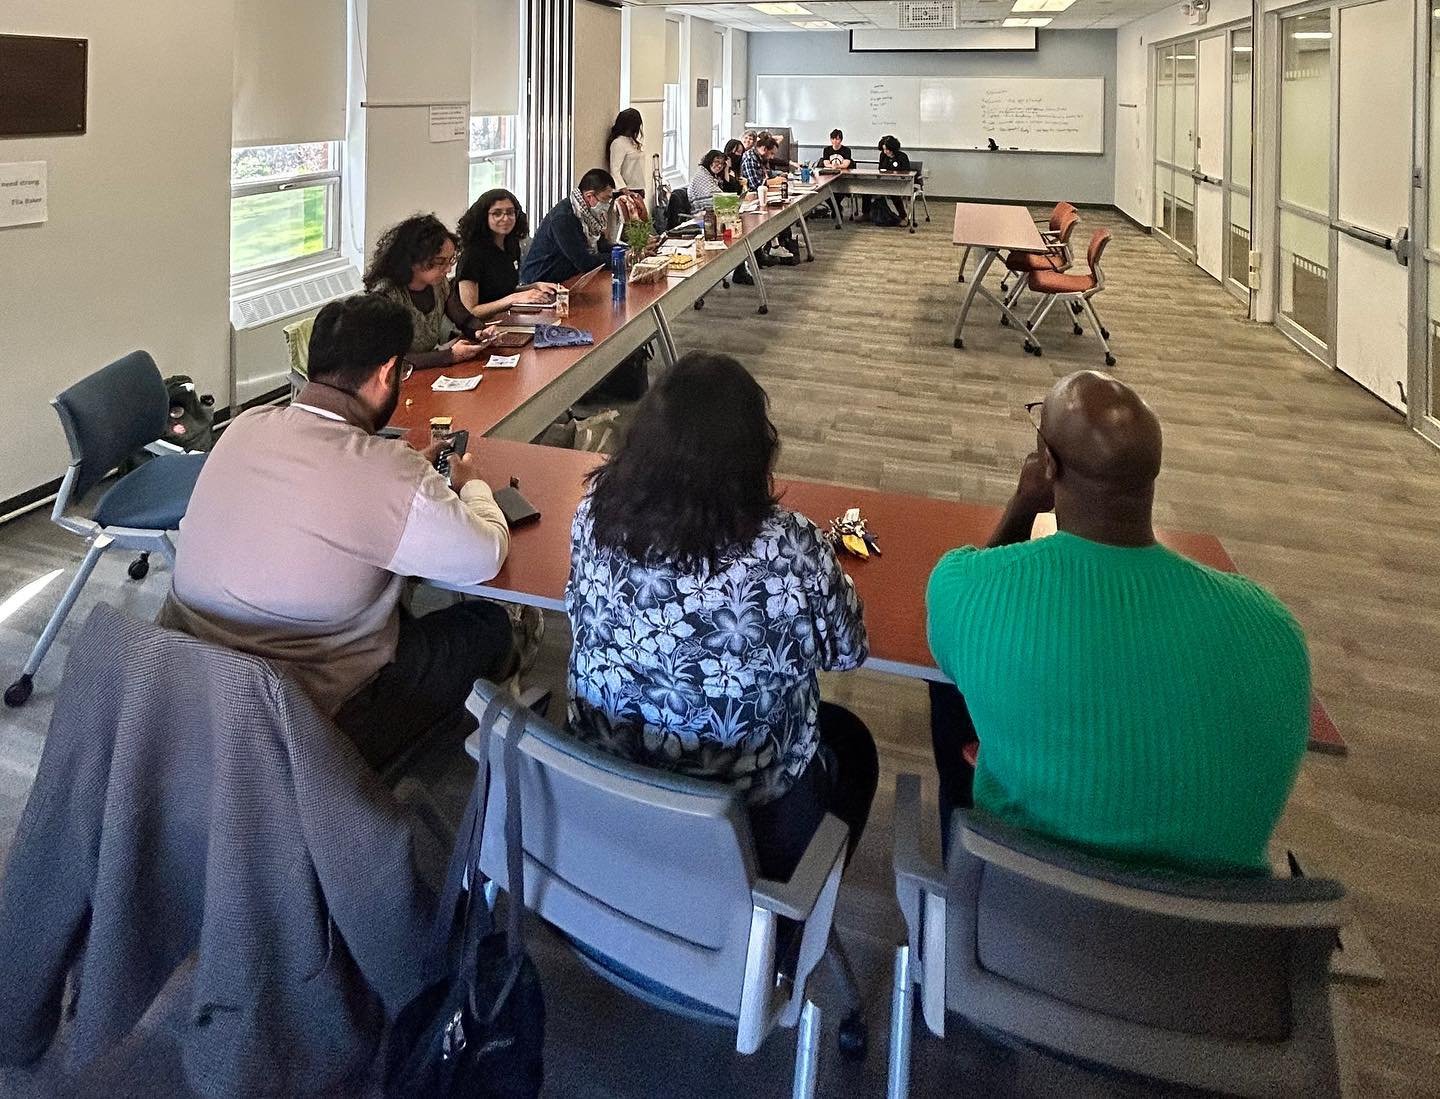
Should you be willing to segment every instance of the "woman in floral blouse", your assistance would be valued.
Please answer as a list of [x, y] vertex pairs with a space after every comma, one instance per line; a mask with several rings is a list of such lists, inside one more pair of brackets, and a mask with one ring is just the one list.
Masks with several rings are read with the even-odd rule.
[[570, 731], [579, 738], [634, 761], [745, 789], [761, 873], [787, 879], [827, 810], [849, 824], [851, 851], [860, 838], [878, 779], [876, 749], [867, 728], [850, 711], [820, 700], [816, 671], [853, 669], [869, 654], [860, 600], [815, 524], [777, 505], [771, 474], [779, 444], [764, 391], [736, 359], [697, 351], [683, 357], [642, 400], [622, 448], [593, 473], [572, 527], [572, 563], [565, 598], [574, 638], [569, 667]]

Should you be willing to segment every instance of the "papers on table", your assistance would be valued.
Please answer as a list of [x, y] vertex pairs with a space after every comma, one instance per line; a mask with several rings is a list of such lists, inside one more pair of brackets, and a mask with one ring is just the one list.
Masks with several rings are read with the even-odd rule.
[[682, 279], [689, 278], [701, 268], [697, 265], [681, 269], [670, 268], [667, 272], [667, 278], [676, 279]]
[[485, 365], [489, 368], [496, 369], [507, 369], [516, 367], [521, 355], [517, 354], [505, 356], [492, 354]]
[[724, 251], [727, 247], [726, 243], [722, 240], [715, 240], [713, 241], [703, 241], [703, 247], [705, 251]]
[[441, 392], [460, 392], [472, 390], [478, 386], [482, 380], [482, 376], [478, 375], [467, 378], [453, 378], [441, 374], [432, 384], [432, 391]]

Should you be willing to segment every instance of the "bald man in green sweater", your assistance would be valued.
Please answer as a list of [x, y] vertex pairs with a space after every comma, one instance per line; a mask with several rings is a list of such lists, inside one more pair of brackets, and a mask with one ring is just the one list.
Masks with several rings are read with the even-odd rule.
[[[1037, 449], [1024, 462], [1017, 490], [986, 549], [962, 547], [940, 559], [926, 593], [930, 646], [939, 666], [956, 684], [932, 690], [932, 727], [942, 788], [942, 814], [962, 798], [959, 749], [970, 734], [981, 741], [972, 790], [974, 806], [1013, 825], [1118, 861], [1151, 868], [1215, 875], [1264, 872], [1268, 840], [1286, 802], [1307, 742], [1310, 676], [1305, 637], [1280, 601], [1249, 579], [1200, 565], [1156, 543], [1150, 516], [1161, 457], [1161, 427], [1153, 412], [1132, 389], [1102, 373], [1082, 372], [1064, 378], [1030, 410], [1037, 423]], [[1058, 531], [1048, 538], [1029, 540], [1035, 515], [1054, 508]]]

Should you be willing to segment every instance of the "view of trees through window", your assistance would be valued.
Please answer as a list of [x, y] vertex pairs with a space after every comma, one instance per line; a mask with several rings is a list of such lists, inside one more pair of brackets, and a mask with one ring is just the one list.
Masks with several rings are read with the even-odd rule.
[[[321, 142], [289, 145], [239, 148], [232, 150], [231, 255], [231, 276], [294, 261], [324, 251], [336, 234], [330, 232], [331, 220], [336, 216], [339, 178], [339, 143]], [[294, 186], [297, 177], [325, 177]]]
[[518, 120], [514, 115], [498, 116], [471, 116], [469, 130], [469, 197], [472, 201], [485, 191], [495, 187], [515, 188], [515, 136]]

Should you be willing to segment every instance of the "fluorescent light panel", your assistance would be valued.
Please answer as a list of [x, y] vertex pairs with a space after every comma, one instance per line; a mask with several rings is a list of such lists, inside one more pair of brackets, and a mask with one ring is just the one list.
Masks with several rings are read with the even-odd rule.
[[833, 30], [837, 29], [836, 24], [826, 20], [810, 20], [812, 21], [794, 22], [792, 20], [792, 25], [805, 30]]
[[1057, 13], [1066, 11], [1076, 0], [1016, 0], [1011, 10], [1016, 13], [1039, 12]]
[[1046, 26], [1053, 21], [1051, 17], [1035, 18], [1019, 18], [1012, 17], [1004, 19], [1002, 26], [1006, 27], [1033, 27], [1038, 28]]
[[792, 2], [766, 2], [747, 4], [752, 9], [768, 15], [781, 16], [799, 16], [812, 14], [811, 10], [801, 4]]

